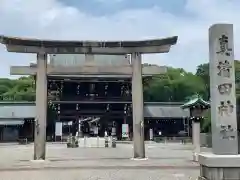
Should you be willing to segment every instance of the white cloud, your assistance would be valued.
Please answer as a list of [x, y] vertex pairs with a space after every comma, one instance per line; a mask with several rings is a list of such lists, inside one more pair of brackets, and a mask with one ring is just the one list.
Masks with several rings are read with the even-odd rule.
[[[19, 36], [36, 37], [41, 38], [83, 40], [110, 40], [131, 39], [158, 38], [177, 35], [180, 37], [178, 43], [168, 54], [154, 55], [149, 55], [144, 57], [144, 61], [151, 63], [156, 63], [162, 65], [170, 65], [176, 67], [182, 67], [193, 72], [197, 65], [208, 61], [208, 29], [211, 24], [220, 22], [233, 23], [235, 30], [235, 52], [236, 59], [240, 58], [240, 54], [237, 50], [240, 46], [240, 25], [236, 19], [240, 16], [240, 12], [237, 8], [240, 4], [237, 0], [188, 0], [185, 9], [185, 15], [175, 15], [168, 13], [160, 8], [156, 7], [149, 9], [131, 9], [123, 11], [107, 16], [93, 16], [80, 11], [73, 7], [68, 7], [55, 0], [0, 0], [0, 34]], [[26, 55], [9, 53], [5, 51], [4, 46], [0, 46], [0, 57], [1, 61], [0, 72], [0, 76], [8, 76], [10, 65], [27, 65], [30, 60], [35, 61], [32, 55]]]
[[94, 1], [106, 4], [121, 3], [125, 1], [126, 0], [96, 0]]

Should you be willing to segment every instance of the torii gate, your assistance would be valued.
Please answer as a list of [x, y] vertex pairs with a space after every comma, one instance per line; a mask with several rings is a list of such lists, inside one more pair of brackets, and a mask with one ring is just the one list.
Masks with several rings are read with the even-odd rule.
[[[171, 46], [177, 44], [177, 36], [163, 39], [159, 39], [138, 41], [62, 41], [20, 38], [4, 36], [0, 36], [0, 42], [6, 46], [8, 52], [27, 53], [33, 53], [37, 54], [37, 67], [11, 67], [11, 74], [25, 75], [30, 74], [36, 74], [37, 78], [36, 83], [36, 120], [34, 146], [34, 159], [36, 160], [45, 159], [46, 139], [46, 128], [47, 106], [47, 75], [78, 74], [105, 74], [128, 75], [132, 76], [132, 100], [133, 110], [134, 158], [145, 158], [144, 130], [143, 103], [143, 96], [142, 73], [146, 75], [152, 75], [166, 72], [166, 68], [155, 66], [142, 66], [142, 62], [141, 55], [151, 53], [169, 53]], [[51, 66], [47, 65], [47, 54], [87, 54], [91, 56], [93, 54], [101, 54], [122, 55], [131, 54], [131, 65], [125, 66], [109, 66], [99, 67], [88, 65], [71, 67]]]

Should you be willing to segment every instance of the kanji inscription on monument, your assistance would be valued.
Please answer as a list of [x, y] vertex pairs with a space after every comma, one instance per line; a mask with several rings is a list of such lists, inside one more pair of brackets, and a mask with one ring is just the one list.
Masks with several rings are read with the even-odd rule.
[[220, 84], [218, 87], [219, 93], [223, 95], [226, 94], [230, 95], [232, 88], [232, 84], [230, 83], [222, 83], [224, 84]]
[[218, 71], [218, 75], [223, 77], [227, 77], [230, 78], [231, 74], [232, 67], [229, 62], [228, 60], [223, 61], [225, 62], [219, 61], [218, 63], [218, 67], [217, 65]]
[[236, 138], [233, 133], [234, 131], [234, 130], [231, 125], [226, 125], [228, 126], [222, 125], [221, 128], [220, 132], [222, 136], [223, 139], [232, 140], [234, 140]]
[[219, 39], [220, 50], [216, 53], [218, 53], [222, 55], [230, 56], [232, 51], [232, 48], [229, 48], [229, 39], [227, 35], [223, 34]]
[[226, 24], [218, 24], [212, 26], [209, 30], [209, 43], [210, 65], [210, 74], [211, 108], [212, 134], [213, 153], [218, 154], [238, 154], [237, 122], [236, 117], [236, 106], [235, 83], [234, 56], [233, 41], [233, 26]]
[[233, 114], [234, 108], [234, 107], [231, 102], [231, 101], [228, 100], [227, 102], [221, 101], [219, 106], [218, 109], [220, 116], [224, 116], [225, 115], [229, 116], [232, 112]]

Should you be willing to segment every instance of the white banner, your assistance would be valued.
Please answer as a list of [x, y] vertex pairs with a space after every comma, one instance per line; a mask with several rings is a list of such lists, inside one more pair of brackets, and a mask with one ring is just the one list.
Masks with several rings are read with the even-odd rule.
[[94, 128], [94, 134], [97, 135], [98, 135], [98, 127], [96, 125]]
[[116, 135], [116, 127], [112, 127], [112, 130], [111, 135], [114, 136]]
[[62, 122], [56, 122], [55, 127], [55, 135], [58, 136], [62, 136]]
[[149, 133], [150, 140], [153, 140], [153, 129], [151, 129], [150, 128]]
[[122, 137], [128, 138], [129, 136], [129, 125], [127, 124], [122, 124]]

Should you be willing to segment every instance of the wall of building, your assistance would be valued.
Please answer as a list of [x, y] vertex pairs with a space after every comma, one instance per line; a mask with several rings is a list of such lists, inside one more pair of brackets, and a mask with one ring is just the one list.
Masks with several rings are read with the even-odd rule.
[[3, 118], [30, 118], [35, 117], [36, 111], [35, 105], [16, 105], [12, 104], [14, 105], [0, 105], [0, 119]]

